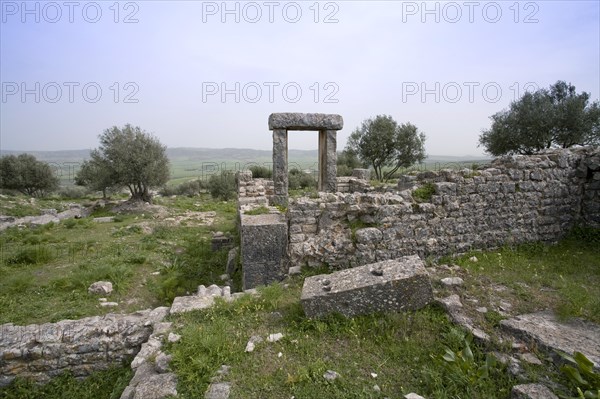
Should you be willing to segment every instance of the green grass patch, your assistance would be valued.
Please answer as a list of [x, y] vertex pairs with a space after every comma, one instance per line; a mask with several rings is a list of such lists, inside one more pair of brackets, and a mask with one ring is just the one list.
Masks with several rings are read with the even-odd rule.
[[263, 206], [247, 211], [244, 212], [245, 215], [258, 215], [267, 214], [271, 211], [267, 208], [268, 207]]
[[[182, 398], [202, 397], [216, 371], [224, 364], [231, 366], [231, 372], [227, 379], [233, 386], [231, 398], [372, 398], [399, 397], [410, 392], [416, 392], [428, 398], [507, 398], [512, 382], [500, 365], [495, 365], [487, 376], [472, 378], [441, 364], [447, 347], [457, 352], [463, 349], [465, 334], [450, 323], [441, 309], [431, 306], [416, 312], [378, 314], [350, 319], [335, 315], [319, 320], [310, 320], [305, 317], [299, 301], [301, 281], [297, 279], [288, 290], [277, 284], [263, 289], [261, 298], [245, 297], [233, 303], [221, 303], [210, 310], [194, 312], [174, 318], [183, 338], [179, 343], [168, 345], [174, 356], [173, 365], [179, 379], [178, 392]], [[274, 343], [264, 342], [257, 344], [254, 352], [245, 354], [244, 349], [250, 337], [257, 334], [262, 337], [279, 332], [284, 333], [284, 339]], [[485, 362], [485, 355], [479, 346], [472, 345], [474, 371]], [[322, 376], [328, 370], [333, 370], [340, 374], [339, 378], [331, 383]], [[381, 391], [373, 389], [376, 383]]]
[[[52, 322], [67, 318], [74, 319], [113, 312], [129, 312], [169, 304], [175, 296], [195, 291], [197, 285], [220, 283], [219, 276], [224, 273], [228, 250], [213, 253], [210, 249], [210, 240], [214, 231], [221, 231], [235, 235], [236, 202], [213, 201], [208, 195], [196, 198], [163, 198], [169, 214], [164, 217], [186, 215], [188, 210], [201, 211], [211, 209], [215, 214], [213, 225], [187, 226], [155, 218], [145, 218], [139, 215], [117, 215], [114, 223], [93, 223], [93, 216], [113, 216], [109, 205], [99, 209], [90, 217], [37, 227], [10, 228], [0, 233], [0, 305], [4, 310], [0, 315], [0, 324], [10, 322], [21, 325], [35, 323]], [[118, 308], [104, 308], [99, 305], [98, 296], [87, 294], [89, 285], [98, 280], [112, 281], [114, 289], [108, 300], [119, 303]], [[233, 279], [239, 283], [240, 279], [237, 274]]]
[[[511, 300], [517, 303], [516, 312], [524, 313], [549, 307], [564, 319], [571, 317], [581, 317], [600, 324], [600, 247], [597, 240], [598, 235], [597, 230], [576, 230], [558, 244], [552, 245], [539, 243], [519, 245], [515, 248], [505, 247], [498, 250], [482, 253], [471, 253], [457, 259], [443, 258], [440, 263], [453, 262], [468, 269], [476, 279], [486, 278], [511, 289], [503, 295], [509, 295]], [[473, 255], [478, 258], [478, 262], [472, 262], [468, 259]]]
[[14, 380], [9, 386], [0, 389], [0, 397], [7, 399], [87, 399], [119, 399], [122, 392], [133, 376], [133, 372], [129, 366], [123, 366], [95, 373], [83, 380], [79, 380], [68, 373], [63, 374], [53, 379], [48, 383], [44, 385], [38, 385], [32, 382], [21, 379]]

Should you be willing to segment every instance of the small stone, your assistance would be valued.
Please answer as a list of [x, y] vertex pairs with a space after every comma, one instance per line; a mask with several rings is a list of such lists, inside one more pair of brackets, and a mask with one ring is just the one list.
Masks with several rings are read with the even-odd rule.
[[290, 276], [297, 275], [301, 274], [301, 266], [294, 266], [289, 268], [289, 272], [288, 273]]
[[252, 336], [249, 340], [244, 351], [249, 353], [254, 351], [255, 347], [255, 345], [263, 341], [263, 338], [259, 336]]
[[181, 336], [178, 334], [173, 333], [169, 333], [168, 337], [168, 341], [172, 343], [177, 342], [181, 339]]
[[523, 353], [519, 356], [521, 360], [527, 363], [535, 365], [542, 365], [542, 363], [537, 356], [536, 357], [533, 353], [527, 352], [528, 353]]
[[91, 294], [99, 294], [106, 295], [110, 294], [113, 290], [113, 287], [111, 282], [105, 281], [99, 281], [95, 282], [89, 286], [88, 291]]
[[117, 307], [119, 304], [115, 302], [102, 302], [101, 301], [100, 306], [105, 307]]
[[376, 392], [381, 392], [381, 388], [376, 384], [373, 386], [373, 390]]
[[205, 399], [228, 399], [230, 394], [231, 387], [231, 383], [227, 382], [222, 382], [218, 383], [212, 383], [209, 387], [205, 395]]
[[331, 370], [327, 370], [325, 374], [324, 372], [323, 378], [324, 378], [329, 381], [333, 381], [339, 377], [341, 376], [336, 372]]
[[458, 277], [449, 277], [441, 279], [442, 284], [446, 286], [460, 286], [464, 284], [464, 282], [462, 278]]
[[323, 291], [330, 292], [331, 290], [331, 286], [324, 286], [322, 287]]
[[373, 372], [371, 374], [372, 379], [373, 378], [377, 378], [378, 376], [378, 374]]
[[425, 399], [425, 398], [415, 393], [408, 393], [410, 394], [404, 395], [404, 398], [406, 399]]
[[325, 286], [329, 286], [331, 282], [329, 281], [331, 280], [325, 279], [323, 280], [322, 281], [322, 285]]
[[281, 333], [274, 333], [276, 334], [271, 334], [267, 337], [267, 341], [270, 342], [276, 342], [283, 338], [284, 335]]
[[539, 384], [521, 384], [513, 387], [511, 393], [511, 399], [557, 399], [558, 397], [552, 393], [552, 391], [543, 385]]
[[484, 314], [488, 312], [488, 309], [485, 307], [478, 307], [476, 310], [477, 312], [482, 313]]
[[98, 298], [99, 302], [107, 302], [107, 298], [99, 298], [99, 300]]
[[283, 356], [282, 352], [279, 352], [277, 356], [279, 357], [277, 358], [281, 358]]
[[475, 263], [478, 262], [478, 258], [475, 256], [473, 256], [469, 258], [469, 262], [470, 261]]
[[230, 278], [229, 274], [223, 274], [219, 276], [220, 280], [222, 281], [226, 281], [230, 279]]

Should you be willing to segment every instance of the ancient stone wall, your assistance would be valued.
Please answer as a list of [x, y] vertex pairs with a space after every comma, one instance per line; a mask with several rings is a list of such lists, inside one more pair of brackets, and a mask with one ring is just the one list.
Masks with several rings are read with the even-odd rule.
[[[556, 241], [577, 223], [598, 227], [600, 218], [600, 167], [598, 149], [589, 149], [555, 150], [540, 155], [505, 157], [494, 160], [486, 169], [478, 170], [423, 172], [411, 178], [401, 179], [397, 193], [320, 193], [317, 199], [301, 198], [291, 200], [288, 207], [290, 260], [293, 265], [316, 265], [325, 264], [337, 268], [347, 268], [418, 253], [422, 256], [438, 256], [500, 246], [504, 244], [538, 241]], [[415, 201], [418, 192], [424, 194], [425, 200]]]
[[168, 307], [122, 315], [111, 314], [103, 316], [90, 317], [78, 320], [65, 320], [55, 323], [47, 323], [39, 325], [17, 326], [10, 324], [0, 325], [0, 386], [8, 385], [16, 376], [32, 379], [39, 382], [45, 382], [65, 371], [70, 371], [75, 377], [85, 377], [93, 372], [121, 365], [124, 360], [130, 360], [139, 352], [142, 345], [147, 341], [153, 330], [153, 324], [161, 321], [170, 312]]

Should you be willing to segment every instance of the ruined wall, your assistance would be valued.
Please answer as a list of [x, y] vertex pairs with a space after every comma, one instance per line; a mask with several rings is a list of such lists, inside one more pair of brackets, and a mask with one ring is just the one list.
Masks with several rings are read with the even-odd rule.
[[[423, 256], [463, 253], [469, 250], [496, 247], [509, 243], [557, 240], [577, 223], [598, 227], [600, 216], [599, 194], [600, 168], [598, 148], [573, 150], [557, 150], [534, 156], [503, 157], [495, 160], [487, 169], [474, 171], [469, 169], [458, 171], [423, 172], [411, 179], [400, 179], [400, 191], [408, 185], [412, 189], [391, 193], [320, 193], [318, 199], [303, 198], [291, 200], [288, 209], [289, 231], [289, 254], [293, 265], [319, 265], [324, 263], [336, 268], [346, 268], [417, 253]], [[412, 197], [414, 188], [427, 185], [434, 189], [433, 196], [418, 204]]]
[[596, 153], [583, 159], [576, 172], [576, 175], [584, 180], [582, 206], [581, 213], [584, 224], [596, 228], [600, 228], [600, 152], [596, 151]]
[[55, 323], [47, 323], [38, 325], [16, 326], [9, 324], [0, 325], [0, 386], [8, 385], [16, 376], [32, 379], [39, 382], [45, 382], [65, 371], [70, 371], [75, 377], [84, 377], [95, 371], [102, 370], [114, 365], [121, 365], [124, 360], [133, 358], [140, 350], [141, 345], [147, 341], [153, 330], [153, 324], [159, 322], [168, 314], [169, 308], [159, 308], [126, 315], [111, 314], [103, 316], [90, 317], [78, 320], [65, 320]]

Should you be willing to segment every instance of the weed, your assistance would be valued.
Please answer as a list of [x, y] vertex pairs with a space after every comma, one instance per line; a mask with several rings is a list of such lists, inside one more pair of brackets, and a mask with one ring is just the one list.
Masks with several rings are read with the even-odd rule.
[[567, 354], [562, 352], [558, 352], [561, 357], [570, 363], [562, 366], [561, 371], [568, 379], [571, 385], [577, 393], [577, 396], [572, 399], [596, 399], [600, 398], [600, 373], [594, 371], [594, 364], [586, 356], [579, 352], [575, 352], [573, 356]]
[[248, 211], [245, 211], [244, 214], [246, 215], [258, 215], [267, 214], [271, 211], [265, 206], [261, 206]]
[[414, 190], [413, 189], [412, 196], [416, 202], [429, 202], [434, 194], [435, 194], [435, 186], [431, 183], [427, 183], [422, 186]]
[[28, 265], [35, 264], [46, 263], [52, 260], [54, 256], [53, 252], [45, 245], [35, 245], [26, 247], [20, 250], [14, 255], [7, 259], [6, 263], [10, 265]]

